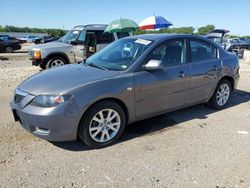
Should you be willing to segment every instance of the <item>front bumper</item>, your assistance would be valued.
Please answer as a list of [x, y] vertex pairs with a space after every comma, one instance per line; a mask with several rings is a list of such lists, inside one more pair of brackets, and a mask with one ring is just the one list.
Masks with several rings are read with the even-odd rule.
[[24, 97], [23, 101], [16, 103], [13, 100], [10, 104], [14, 117], [15, 121], [19, 121], [22, 127], [34, 135], [42, 139], [50, 141], [63, 141], [76, 140], [77, 136], [78, 122], [79, 122], [77, 108], [74, 103], [69, 101], [64, 104], [60, 105], [56, 107], [48, 108], [37, 107], [27, 104], [23, 106]]
[[45, 65], [45, 61], [41, 59], [31, 59], [32, 63], [32, 65], [38, 66], [41, 65]]
[[240, 74], [238, 73], [234, 75], [234, 90], [238, 89], [237, 88], [240, 77]]

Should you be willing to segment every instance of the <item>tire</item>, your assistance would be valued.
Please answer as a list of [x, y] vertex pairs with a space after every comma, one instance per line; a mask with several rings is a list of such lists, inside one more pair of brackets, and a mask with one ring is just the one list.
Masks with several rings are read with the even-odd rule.
[[228, 80], [224, 79], [225, 80], [220, 81], [215, 91], [208, 104], [213, 108], [220, 110], [224, 108], [228, 103], [230, 99], [232, 91], [232, 85]]
[[53, 57], [49, 59], [48, 60], [46, 64], [46, 68], [54, 68], [65, 65], [66, 64], [67, 64], [65, 59], [64, 59], [60, 57], [56, 56], [54, 57]]
[[10, 46], [6, 46], [5, 48], [5, 52], [8, 53], [13, 53], [14, 49]]
[[43, 70], [47, 69], [46, 68], [46, 65], [40, 64], [39, 63], [39, 67]]
[[[89, 147], [94, 148], [100, 148], [109, 146], [115, 143], [115, 142], [122, 134], [124, 130], [126, 123], [126, 118], [125, 113], [119, 104], [116, 103], [111, 101], [104, 101], [99, 103], [98, 103], [90, 108], [83, 117], [79, 125], [78, 131], [78, 135], [82, 141], [84, 141]], [[110, 115], [114, 119], [109, 120]], [[103, 115], [103, 119], [99, 114], [101, 113]]]

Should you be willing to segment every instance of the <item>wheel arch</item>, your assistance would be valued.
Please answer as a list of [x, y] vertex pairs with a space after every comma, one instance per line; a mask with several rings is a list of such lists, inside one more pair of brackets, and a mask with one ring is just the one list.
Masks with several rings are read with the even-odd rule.
[[56, 52], [49, 54], [46, 58], [47, 61], [50, 59], [54, 57], [59, 57], [63, 58], [66, 62], [67, 65], [68, 63], [69, 65], [70, 61], [68, 57], [65, 53], [61, 52]]
[[94, 102], [90, 105], [87, 108], [82, 115], [78, 124], [78, 128], [80, 124], [82, 119], [89, 109], [90, 109], [95, 105], [104, 101], [111, 101], [116, 103], [121, 106], [121, 107], [123, 110], [125, 114], [126, 120], [127, 123], [129, 119], [129, 113], [128, 109], [126, 105], [121, 99], [110, 97], [106, 98], [103, 98], [98, 100]]
[[231, 83], [232, 89], [233, 91], [234, 89], [235, 82], [233, 78], [233, 77], [227, 75], [222, 77], [221, 78], [218, 83], [219, 83], [223, 80], [227, 80]]

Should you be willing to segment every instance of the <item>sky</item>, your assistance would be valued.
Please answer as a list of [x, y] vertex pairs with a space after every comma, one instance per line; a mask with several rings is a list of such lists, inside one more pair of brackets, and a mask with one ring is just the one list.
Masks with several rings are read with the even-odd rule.
[[108, 24], [115, 19], [124, 18], [131, 18], [139, 24], [143, 19], [152, 15], [162, 16], [174, 24], [174, 27], [192, 26], [196, 28], [210, 24], [214, 24], [216, 28], [227, 29], [231, 31], [231, 34], [240, 35], [250, 35], [250, 0], [165, 0], [126, 0], [122, 1], [116, 0], [45, 0], [0, 0], [0, 26], [10, 25], [24, 27], [53, 28], [70, 29], [77, 25], [98, 23], [103, 24]]

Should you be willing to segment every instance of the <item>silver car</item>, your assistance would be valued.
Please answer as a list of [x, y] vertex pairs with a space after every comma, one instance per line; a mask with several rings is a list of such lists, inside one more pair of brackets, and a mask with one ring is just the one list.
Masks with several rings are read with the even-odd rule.
[[39, 66], [43, 69], [60, 66], [67, 64], [73, 63], [77, 63], [81, 62], [92, 55], [105, 47], [116, 39], [121, 38], [125, 36], [129, 36], [129, 32], [123, 32], [118, 34], [112, 33], [104, 33], [105, 29], [106, 29], [107, 25], [99, 24], [91, 24], [87, 25], [82, 25], [76, 26], [71, 30], [67, 34], [57, 41], [55, 41], [43, 44], [36, 45], [31, 48], [28, 53], [30, 61], [32, 59], [32, 65]]
[[82, 64], [71, 64], [41, 72], [27, 79], [16, 88], [14, 99], [11, 105], [15, 120], [20, 122], [23, 127], [37, 137], [51, 141], [62, 141], [75, 140], [78, 136], [90, 147], [97, 148], [112, 145], [122, 134], [126, 124], [189, 106], [201, 103], [206, 103], [217, 109], [223, 109], [229, 100], [232, 92], [236, 87], [239, 77], [239, 65], [238, 58], [233, 54], [229, 53], [213, 42], [203, 37], [188, 35], [141, 35], [117, 40], [99, 52], [89, 58]]

